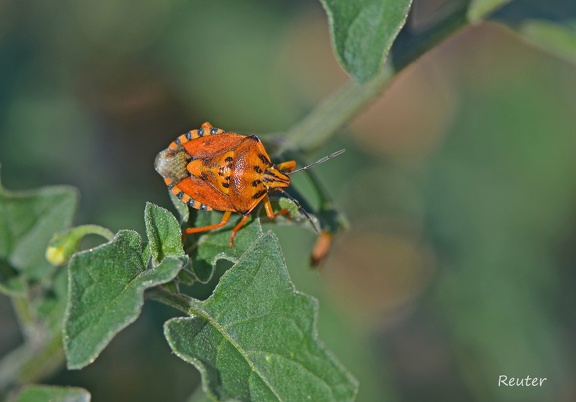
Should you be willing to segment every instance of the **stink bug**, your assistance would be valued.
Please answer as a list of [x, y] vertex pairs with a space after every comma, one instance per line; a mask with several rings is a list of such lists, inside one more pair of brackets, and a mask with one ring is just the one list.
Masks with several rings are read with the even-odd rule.
[[275, 165], [271, 161], [260, 139], [255, 135], [246, 136], [216, 128], [206, 122], [200, 128], [181, 135], [156, 157], [155, 169], [163, 178], [170, 191], [184, 203], [193, 208], [208, 211], [224, 211], [221, 221], [212, 225], [185, 229], [183, 236], [194, 233], [202, 232], [222, 227], [227, 223], [234, 211], [244, 216], [233, 229], [229, 241], [231, 248], [236, 234], [248, 219], [250, 213], [260, 202], [264, 203], [265, 212], [269, 218], [273, 219], [280, 215], [290, 216], [287, 208], [274, 212], [268, 196], [269, 192], [276, 190], [280, 191], [290, 198], [306, 216], [318, 234], [318, 231], [311, 218], [295, 199], [289, 196], [283, 189], [290, 185], [289, 175], [323, 162], [344, 152], [341, 150], [323, 158], [316, 162], [296, 170], [296, 162], [292, 160]]

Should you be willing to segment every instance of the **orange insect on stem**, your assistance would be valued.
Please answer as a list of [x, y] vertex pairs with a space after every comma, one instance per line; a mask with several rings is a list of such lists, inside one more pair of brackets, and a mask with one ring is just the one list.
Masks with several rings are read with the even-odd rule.
[[220, 222], [208, 226], [184, 229], [183, 238], [189, 234], [207, 231], [219, 228], [227, 224], [233, 211], [244, 216], [232, 230], [229, 241], [231, 248], [236, 234], [246, 222], [253, 209], [263, 201], [267, 217], [273, 219], [280, 215], [285, 215], [290, 218], [289, 210], [283, 209], [274, 213], [268, 196], [269, 192], [277, 190], [282, 192], [296, 203], [298, 207], [309, 220], [318, 234], [318, 231], [311, 218], [295, 199], [282, 190], [290, 185], [289, 175], [308, 168], [341, 154], [344, 150], [325, 157], [314, 163], [296, 170], [296, 161], [287, 161], [276, 165], [272, 163], [260, 139], [255, 135], [245, 136], [215, 128], [209, 123], [204, 123], [200, 128], [181, 135], [156, 157], [155, 168], [163, 178], [170, 191], [180, 200], [192, 208], [209, 211], [215, 210], [225, 212]]

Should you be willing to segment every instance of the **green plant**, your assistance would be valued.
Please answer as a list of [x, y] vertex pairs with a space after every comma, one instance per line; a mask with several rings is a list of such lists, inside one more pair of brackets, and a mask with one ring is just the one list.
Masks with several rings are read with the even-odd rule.
[[[180, 210], [180, 222], [166, 210], [151, 204], [145, 208], [146, 240], [134, 231], [121, 231], [114, 235], [105, 229], [93, 225], [71, 228], [77, 202], [74, 189], [59, 187], [18, 194], [0, 190], [0, 291], [12, 298], [27, 342], [0, 362], [0, 385], [6, 389], [15, 383], [30, 383], [38, 381], [66, 361], [69, 368], [81, 368], [91, 363], [114, 336], [138, 317], [144, 300], [155, 300], [173, 307], [183, 313], [183, 317], [170, 319], [165, 325], [165, 335], [173, 351], [185, 361], [195, 364], [202, 373], [204, 388], [215, 399], [329, 399], [354, 399], [357, 382], [322, 346], [315, 334], [315, 301], [293, 290], [274, 234], [263, 232], [257, 217], [243, 229], [234, 249], [228, 248], [229, 229], [203, 235], [186, 253], [180, 241], [180, 226], [190, 220], [187, 210]], [[506, 22], [506, 13], [496, 13], [505, 1], [477, 1], [463, 2], [445, 14], [426, 30], [417, 34], [406, 28], [392, 47], [409, 11], [410, 1], [326, 1], [324, 5], [330, 17], [334, 46], [341, 63], [354, 79], [327, 99], [284, 135], [278, 151], [305, 153], [319, 147], [385, 88], [402, 69], [451, 34], [490, 15]], [[569, 57], [574, 56], [574, 25], [539, 20], [530, 14], [530, 20], [515, 19], [512, 26], [530, 40]], [[201, 301], [180, 290], [185, 286], [209, 280], [218, 259], [225, 259], [234, 263], [209, 299]], [[85, 234], [99, 234], [109, 241], [94, 249], [76, 253], [66, 269], [51, 266], [43, 259], [49, 240], [56, 235], [47, 251], [52, 262], [67, 262]], [[326, 227], [336, 232], [340, 221], [328, 197], [322, 197], [324, 201], [317, 213]], [[75, 395], [83, 391], [28, 387], [19, 395], [22, 401], [45, 392], [56, 399], [67, 392]], [[206, 219], [218, 221], [216, 214], [192, 216], [195, 225], [203, 225]], [[393, 56], [392, 62], [384, 65], [391, 48]]]

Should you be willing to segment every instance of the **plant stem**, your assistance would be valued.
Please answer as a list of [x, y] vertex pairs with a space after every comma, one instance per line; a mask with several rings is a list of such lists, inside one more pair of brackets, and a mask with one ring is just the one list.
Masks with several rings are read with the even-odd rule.
[[172, 307], [184, 313], [189, 314], [194, 300], [190, 297], [186, 296], [182, 294], [175, 294], [163, 287], [157, 287], [149, 289], [145, 292], [145, 297], [150, 300], [154, 300]]
[[386, 68], [369, 82], [360, 84], [351, 79], [341, 88], [322, 102], [307, 116], [287, 131], [285, 135], [288, 141], [280, 145], [280, 152], [289, 149], [300, 149], [306, 152], [310, 152], [322, 145], [339, 129], [351, 119], [380, 93], [390, 81], [393, 76], [391, 69]]
[[103, 237], [108, 241], [112, 241], [114, 237], [114, 233], [108, 229], [98, 225], [88, 224], [86, 225], [79, 226], [73, 229], [77, 231], [82, 237], [90, 234], [94, 234], [99, 235]]
[[5, 391], [7, 387], [16, 384], [22, 384], [38, 382], [56, 371], [63, 365], [65, 357], [62, 347], [62, 339], [59, 332], [51, 338], [41, 342], [28, 341], [18, 348], [12, 351], [0, 360], [0, 392]]

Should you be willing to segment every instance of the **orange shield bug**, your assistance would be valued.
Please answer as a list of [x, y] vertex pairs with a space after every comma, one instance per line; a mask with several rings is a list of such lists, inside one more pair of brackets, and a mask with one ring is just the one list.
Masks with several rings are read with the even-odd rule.
[[287, 209], [274, 212], [268, 196], [269, 192], [276, 190], [280, 191], [290, 198], [306, 216], [318, 234], [318, 231], [311, 218], [295, 199], [282, 190], [290, 185], [289, 175], [308, 168], [339, 155], [346, 150], [341, 150], [323, 158], [314, 163], [295, 170], [296, 161], [288, 161], [276, 165], [272, 163], [260, 139], [255, 135], [246, 136], [216, 128], [206, 122], [200, 128], [181, 135], [156, 157], [155, 169], [163, 178], [169, 190], [180, 200], [192, 208], [209, 211], [215, 210], [224, 212], [220, 222], [212, 225], [185, 229], [183, 237], [189, 234], [202, 232], [222, 227], [228, 222], [233, 211], [244, 216], [233, 229], [229, 241], [232, 248], [235, 235], [248, 219], [250, 213], [260, 202], [264, 203], [265, 212], [271, 220], [282, 214], [290, 217]]

